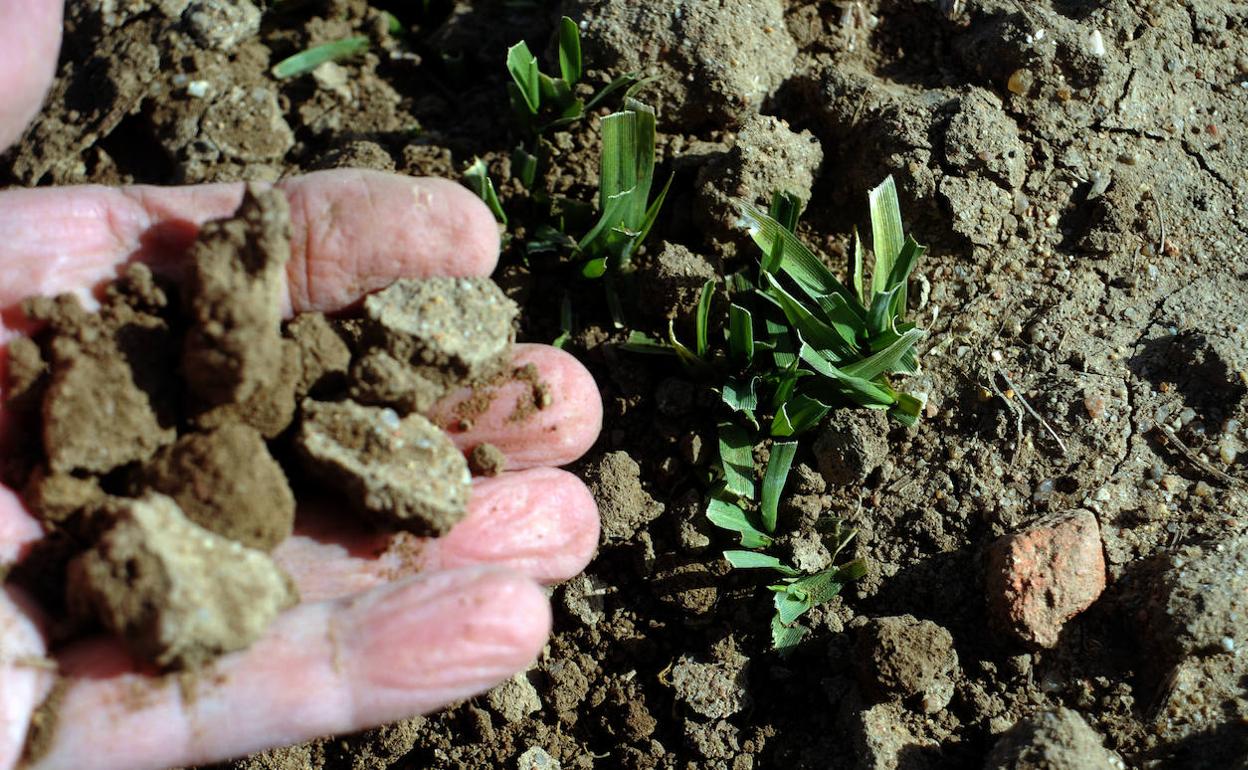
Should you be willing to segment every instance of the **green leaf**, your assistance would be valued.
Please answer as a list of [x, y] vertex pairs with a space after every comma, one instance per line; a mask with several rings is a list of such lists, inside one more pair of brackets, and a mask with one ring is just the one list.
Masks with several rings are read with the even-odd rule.
[[577, 83], [582, 75], [582, 57], [578, 24], [569, 17], [565, 16], [561, 18], [559, 29], [559, 53], [560, 69], [563, 80], [570, 85]]
[[605, 274], [607, 267], [607, 262], [606, 258], [596, 258], [588, 261], [582, 266], [581, 273], [582, 277], [590, 279], [595, 279], [600, 278]]
[[592, 110], [608, 96], [620, 89], [628, 89], [639, 81], [637, 73], [626, 73], [614, 79], [606, 86], [592, 97], [584, 106], [584, 111], [588, 112]]
[[710, 314], [715, 287], [715, 281], [711, 279], [705, 282], [702, 288], [695, 318], [695, 352], [700, 359], [704, 359], [709, 351], [709, 336]]
[[794, 577], [800, 575], [799, 571], [785, 564], [777, 557], [755, 551], [739, 550], [728, 550], [723, 552], [723, 556], [734, 568], [743, 569], [773, 569], [788, 577]]
[[901, 319], [905, 317], [907, 306], [907, 283], [915, 265], [926, 251], [926, 247], [920, 245], [911, 237], [907, 236], [896, 261], [893, 266], [888, 279], [889, 288], [897, 287], [899, 291], [891, 309], [891, 315], [896, 318]]
[[733, 358], [747, 365], [752, 362], [755, 350], [752, 314], [746, 309], [734, 303], [729, 307], [729, 324], [728, 339], [730, 351]]
[[792, 585], [769, 586], [775, 593], [773, 601], [779, 621], [785, 625], [790, 625], [813, 606], [810, 596], [804, 591], [796, 588]]
[[821, 350], [835, 355], [838, 360], [851, 360], [857, 356], [858, 352], [854, 343], [854, 331], [840, 326], [832, 326], [819, 319], [808, 309], [780, 286], [770, 274], [764, 271], [760, 274], [761, 294], [778, 305], [791, 324], [812, 344]]
[[801, 200], [791, 192], [776, 190], [773, 194], [768, 214], [773, 219], [791, 233], [795, 233], [802, 206]]
[[841, 371], [848, 376], [871, 380], [886, 372], [894, 372], [907, 353], [913, 350], [918, 341], [924, 334], [923, 330], [911, 329], [886, 348], [858, 362], [841, 367]]
[[785, 625], [780, 620], [779, 615], [775, 615], [771, 621], [772, 641], [772, 647], [779, 652], [784, 653], [792, 650], [810, 631], [801, 625]]
[[859, 307], [865, 310], [869, 301], [864, 293], [863, 278], [863, 272], [865, 256], [861, 238], [855, 226], [853, 234], [853, 242], [849, 260], [849, 273], [853, 292], [859, 303]]
[[892, 312], [898, 293], [902, 287], [895, 286], [889, 289], [878, 292], [874, 295], [867, 317], [866, 324], [869, 333], [873, 335], [881, 334], [891, 329], [894, 316]]
[[674, 172], [668, 178], [663, 187], [646, 210], [645, 215], [633, 243], [634, 248], [644, 242], [653, 226], [670, 188], [674, 177]]
[[532, 189], [536, 179], [538, 164], [538, 159], [536, 155], [530, 153], [522, 147], [517, 147], [512, 153], [511, 157], [512, 165], [512, 175], [519, 180], [526, 189]]
[[756, 376], [746, 381], [730, 378], [725, 381], [721, 391], [721, 397], [724, 403], [735, 411], [745, 413], [750, 416], [758, 407], [757, 384], [760, 378]]
[[507, 56], [507, 67], [530, 114], [535, 115], [539, 112], [540, 105], [541, 79], [536, 57], [531, 53], [526, 43], [522, 41], [509, 48]]
[[762, 527], [767, 533], [774, 534], [776, 524], [779, 500], [790, 470], [797, 448], [797, 442], [779, 442], [772, 445], [770, 457], [764, 474], [760, 506]]
[[623, 214], [629, 204], [629, 197], [633, 192], [631, 190], [618, 193], [612, 197], [608, 198], [598, 220], [594, 226], [578, 243], [578, 248], [583, 251], [600, 251], [600, 248], [595, 248], [603, 234], [610, 231], [622, 220]]
[[707, 368], [707, 364], [695, 351], [691, 350], [678, 339], [675, 333], [674, 324], [674, 320], [669, 320], [668, 338], [671, 345], [682, 362], [690, 371], [698, 373], [704, 373]]
[[624, 343], [620, 344], [619, 349], [630, 352], [651, 355], [658, 355], [675, 356], [676, 352], [669, 343], [656, 339], [636, 330], [632, 330]]
[[561, 299], [560, 312], [560, 326], [561, 332], [555, 340], [551, 343], [553, 347], [563, 349], [569, 340], [573, 331], [573, 322], [572, 305], [570, 296], [565, 293]]
[[890, 175], [877, 187], [869, 192], [869, 203], [875, 259], [872, 277], [873, 295], [887, 290], [892, 269], [902, 248], [904, 237], [897, 194], [893, 177]]
[[784, 402], [774, 417], [770, 432], [773, 437], [789, 437], [802, 433], [818, 424], [831, 408], [829, 405], [803, 394], [796, 394]]
[[784, 324], [775, 321], [769, 318], [763, 318], [767, 336], [766, 342], [772, 346], [772, 356], [776, 368], [780, 370], [786, 370], [797, 364], [796, 350], [788, 327]]
[[834, 293], [844, 294], [847, 299], [852, 299], [850, 292], [831, 272], [797, 237], [760, 209], [752, 204], [738, 199], [737, 205], [742, 214], [742, 222], [748, 229], [750, 236], [765, 254], [771, 254], [778, 241], [782, 244], [783, 254], [780, 267], [783, 272], [791, 277], [811, 298]]
[[799, 356], [819, 374], [826, 378], [834, 389], [860, 405], [882, 408], [891, 407], [897, 400], [891, 388], [846, 374], [803, 341], [799, 349]]
[[760, 531], [749, 520], [744, 510], [735, 504], [713, 496], [708, 502], [706, 512], [707, 517], [715, 526], [740, 534], [740, 544], [746, 548], [764, 548], [772, 544], [772, 538]]
[[847, 583], [861, 578], [867, 574], [867, 564], [865, 559], [855, 559], [836, 568], [834, 579], [842, 583]]
[[728, 491], [739, 498], [752, 500], [755, 495], [755, 486], [753, 480], [753, 441], [748, 431], [738, 425], [731, 423], [719, 423], [719, 453], [723, 467], [725, 486]]
[[910, 427], [916, 424], [924, 403], [908, 393], [899, 393], [896, 404], [889, 410], [889, 415], [903, 426]]
[[479, 156], [463, 174], [467, 185], [487, 206], [495, 216], [497, 220], [504, 225], [508, 225], [508, 219], [502, 207], [484, 161]]
[[315, 46], [280, 61], [271, 68], [272, 75], [279, 80], [298, 76], [310, 72], [323, 63], [330, 61], [338, 61], [355, 55], [368, 49], [371, 40], [366, 36], [354, 36]]

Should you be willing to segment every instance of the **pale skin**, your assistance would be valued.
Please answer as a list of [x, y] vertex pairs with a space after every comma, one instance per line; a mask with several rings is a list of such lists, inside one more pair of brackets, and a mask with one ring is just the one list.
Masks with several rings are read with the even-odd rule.
[[[462, 448], [487, 440], [505, 451], [508, 471], [495, 478], [475, 480], [467, 518], [440, 540], [397, 538], [365, 529], [328, 503], [301, 512], [297, 533], [275, 552], [300, 587], [303, 603], [283, 614], [253, 648], [225, 656], [198, 682], [193, 699], [185, 699], [175, 680], [136, 665], [115, 639], [99, 637], [50, 651], [43, 635], [45, 619], [29, 599], [11, 586], [0, 592], [0, 770], [17, 767], [32, 714], [60, 676], [65, 689], [51, 744], [33, 767], [139, 770], [210, 762], [328, 734], [349, 732], [436, 709], [485, 690], [532, 663], [548, 637], [552, 613], [541, 585], [565, 579], [582, 570], [596, 547], [599, 526], [595, 504], [580, 480], [555, 467], [573, 461], [594, 443], [602, 422], [601, 401], [590, 374], [570, 356], [547, 346], [520, 345], [515, 363], [533, 363], [551, 386], [554, 402], [529, 422], [507, 421], [516, 395], [505, 391], [469, 431], [452, 435]], [[489, 275], [498, 257], [498, 231], [488, 211], [465, 189], [451, 182], [361, 171], [333, 171], [293, 178], [277, 185], [291, 202], [294, 234], [285, 296], [286, 312], [339, 310], [398, 277], [430, 275]], [[183, 250], [204, 221], [231, 214], [243, 195], [241, 184], [179, 188], [95, 187], [0, 191], [0, 363], [6, 342], [27, 330], [15, 306], [25, 296], [70, 291], [88, 298], [127, 261], [144, 260], [163, 273], [176, 273]], [[48, 0], [0, 0], [0, 149], [19, 137], [50, 84], [61, 27], [60, 5]], [[0, 566], [20, 558], [43, 534], [14, 491], [0, 486]], [[432, 417], [447, 416], [457, 395], [434, 408]], [[0, 409], [0, 452], [5, 442], [4, 415]]]

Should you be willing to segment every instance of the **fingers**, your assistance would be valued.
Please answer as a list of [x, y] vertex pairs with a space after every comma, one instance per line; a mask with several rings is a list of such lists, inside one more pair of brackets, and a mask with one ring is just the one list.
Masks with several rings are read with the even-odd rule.
[[[507, 468], [516, 469], [567, 464], [580, 457], [596, 440], [602, 425], [602, 401], [592, 375], [571, 355], [551, 346], [523, 344], [516, 346], [513, 367], [520, 368], [532, 363], [540, 386], [523, 379], [514, 379], [496, 388], [460, 391], [435, 405], [428, 417], [447, 431], [460, 449], [467, 451], [482, 443], [490, 443], [502, 450], [507, 459]], [[491, 397], [485, 413], [463, 409], [469, 400], [483, 393]], [[533, 408], [539, 390], [548, 394], [549, 402], [544, 408]], [[460, 428], [466, 414], [472, 427]]]
[[0, 101], [0, 152], [12, 144], [38, 112], [55, 73], [61, 34], [63, 3], [59, 0], [13, 0], [0, 4]]
[[[278, 183], [292, 204], [292, 255], [288, 267], [288, 310], [336, 310], [357, 300], [361, 294], [385, 286], [398, 277], [489, 275], [497, 262], [499, 239], [497, 227], [488, 209], [469, 190], [449, 181], [358, 170], [334, 170], [313, 173]], [[0, 308], [10, 308], [26, 296], [74, 291], [84, 295], [115, 274], [119, 264], [136, 259], [172, 270], [205, 221], [231, 215], [241, 201], [244, 185], [232, 183], [170, 188], [139, 186], [116, 188], [89, 186], [0, 191]]]
[[0, 573], [4, 567], [17, 561], [22, 555], [26, 547], [42, 536], [42, 529], [38, 522], [27, 513], [17, 493], [6, 487], [0, 486]]
[[492, 566], [510, 569], [545, 584], [565, 580], [580, 572], [591, 559], [598, 542], [599, 520], [596, 504], [581, 480], [564, 470], [542, 468], [475, 480], [466, 517], [450, 533], [439, 539], [418, 538], [408, 534], [377, 533], [363, 529], [356, 522], [327, 514], [302, 518], [297, 533], [278, 547], [273, 555], [294, 578], [305, 601], [319, 601], [368, 590], [403, 577], [427, 571], [475, 566]]
[[77, 669], [60, 704], [59, 719], [48, 753], [31, 766], [42, 769], [91, 767], [100, 770], [137, 770], [205, 763], [328, 734], [345, 733], [426, 712], [485, 690], [532, 662], [547, 638], [551, 608], [538, 585], [511, 573], [488, 568], [448, 571], [390, 586], [349, 600], [301, 605], [278, 620], [265, 638], [248, 650], [227, 656], [193, 683], [194, 698], [183, 699], [177, 677], [149, 678], [136, 674], [100, 678], [95, 668], [108, 669], [111, 662], [107, 646], [83, 650], [65, 663]]
[[53, 675], [46, 659], [43, 638], [34, 620], [26, 599], [11, 587], [0, 588], [0, 768], [15, 767], [22, 751], [31, 715], [50, 687]]

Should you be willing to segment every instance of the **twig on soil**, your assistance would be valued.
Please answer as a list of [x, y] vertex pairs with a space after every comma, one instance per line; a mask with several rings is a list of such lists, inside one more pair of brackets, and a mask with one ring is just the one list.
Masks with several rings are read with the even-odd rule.
[[993, 378], [990, 377], [988, 381], [988, 389], [1007, 406], [1010, 411], [1015, 417], [1015, 424], [1016, 430], [1014, 444], [1009, 465], [1013, 467], [1017, 459], [1021, 446], [1021, 440], [1023, 433], [1023, 414], [1014, 404], [997, 386]]
[[1039, 422], [1056, 442], [1060, 448], [1064, 457], [1068, 452], [1067, 447], [1062, 439], [1052, 426], [1030, 405], [1023, 395], [1020, 389], [1011, 381], [1006, 373], [1002, 370], [998, 370], [998, 373], [1009, 389], [1013, 390], [1023, 408], [1037, 421]]
[[1154, 425], [1153, 429], [1164, 437], [1165, 441], [1190, 463], [1204, 473], [1219, 482], [1231, 488], [1244, 486], [1244, 482], [1218, 469], [1211, 464], [1180, 440], [1173, 430], [1167, 426], [1158, 423]]
[[1165, 254], [1167, 235], [1167, 230], [1160, 202], [1154, 190], [1152, 197], [1156, 208], [1160, 229], [1159, 238], [1159, 243], [1157, 255], [1159, 257]]

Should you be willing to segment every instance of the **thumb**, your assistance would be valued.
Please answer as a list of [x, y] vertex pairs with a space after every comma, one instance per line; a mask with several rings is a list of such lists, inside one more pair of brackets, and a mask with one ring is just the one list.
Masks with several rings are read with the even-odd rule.
[[55, 73], [62, 28], [62, 3], [58, 0], [0, 0], [0, 152], [20, 137], [25, 128], [38, 112]]

